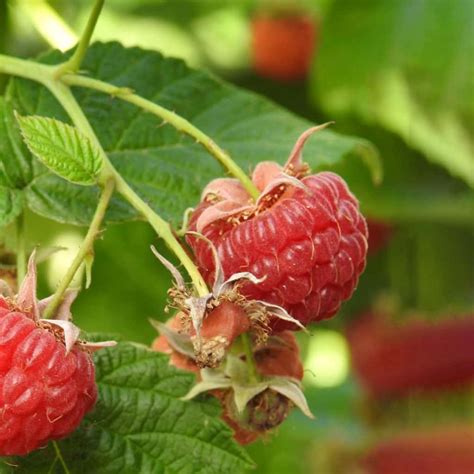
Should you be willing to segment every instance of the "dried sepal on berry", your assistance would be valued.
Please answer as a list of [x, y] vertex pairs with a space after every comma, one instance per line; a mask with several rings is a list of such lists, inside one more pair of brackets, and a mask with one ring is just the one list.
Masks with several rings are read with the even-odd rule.
[[150, 319], [149, 321], [153, 326], [161, 335], [165, 337], [167, 342], [171, 347], [175, 351], [192, 359], [195, 357], [193, 345], [189, 336], [174, 330], [168, 325], [156, 320]]
[[300, 386], [299, 380], [289, 377], [277, 376], [263, 377], [261, 381], [251, 382], [248, 378], [248, 371], [246, 363], [242, 359], [231, 354], [227, 356], [225, 367], [221, 370], [217, 369], [205, 369], [201, 371], [201, 381], [193, 387], [183, 399], [188, 400], [193, 398], [200, 394], [216, 389], [231, 389], [233, 394], [233, 401], [239, 413], [242, 413], [253, 398], [267, 390], [271, 390], [281, 394], [289, 400], [303, 412], [307, 417], [314, 418], [308, 406]]
[[78, 291], [73, 289], [67, 290], [62, 300], [51, 319], [43, 319], [42, 314], [52, 299], [52, 295], [41, 300], [37, 300], [37, 280], [36, 257], [36, 250], [34, 250], [29, 258], [27, 272], [16, 296], [12, 296], [13, 292], [10, 290], [4, 290], [8, 296], [7, 301], [12, 311], [20, 311], [26, 315], [39, 327], [45, 328], [51, 332], [62, 341], [68, 354], [77, 343], [82, 347], [97, 350], [102, 348], [115, 346], [116, 341], [109, 341], [90, 343], [86, 341], [80, 340], [80, 329], [72, 323], [71, 306], [78, 294]]
[[[197, 238], [203, 238], [210, 247], [214, 257], [215, 267], [214, 282], [212, 292], [203, 296], [195, 296], [191, 290], [187, 288], [179, 271], [173, 264], [160, 255], [158, 251], [152, 247], [153, 253], [170, 271], [174, 278], [175, 284], [168, 292], [171, 301], [169, 306], [177, 308], [184, 323], [185, 329], [190, 336], [194, 349], [195, 359], [200, 367], [217, 367], [224, 358], [228, 349], [236, 337], [249, 330], [254, 331], [257, 340], [264, 341], [267, 336], [267, 322], [272, 311], [272, 317], [288, 321], [298, 325], [298, 321], [293, 318], [282, 308], [276, 305], [246, 299], [240, 294], [239, 289], [242, 281], [249, 281], [256, 284], [262, 281], [249, 272], [240, 272], [232, 275], [226, 280], [216, 251], [211, 241], [197, 233], [192, 234]], [[232, 324], [232, 329], [226, 328], [223, 322]]]
[[[170, 355], [170, 364], [180, 369], [195, 373], [197, 377], [197, 382], [183, 399], [189, 400], [203, 393], [208, 393], [218, 398], [224, 409], [223, 418], [234, 431], [234, 437], [240, 444], [247, 444], [254, 441], [283, 422], [293, 406], [297, 406], [306, 416], [312, 416], [301, 389], [300, 383], [303, 377], [303, 369], [299, 356], [299, 350], [294, 335], [288, 331], [269, 337], [264, 344], [253, 344], [253, 350], [258, 377], [254, 378], [250, 373], [246, 360], [246, 355], [237, 340], [225, 357], [225, 362], [214, 368], [199, 368], [199, 361], [192, 349], [191, 336], [183, 330], [179, 314], [169, 320], [165, 326], [161, 323], [155, 324], [162, 334], [152, 345], [153, 349]], [[215, 329], [211, 321], [210, 328]]]

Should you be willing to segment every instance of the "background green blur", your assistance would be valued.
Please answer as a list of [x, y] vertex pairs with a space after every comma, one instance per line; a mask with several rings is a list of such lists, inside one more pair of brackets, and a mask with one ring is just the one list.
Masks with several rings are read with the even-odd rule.
[[[307, 420], [296, 410], [274, 436], [249, 448], [260, 473], [358, 473], [354, 461], [381, 431], [371, 422], [366, 394], [350, 370], [349, 348], [343, 334], [348, 323], [366, 311], [383, 309], [402, 322], [413, 317], [435, 320], [472, 313], [474, 297], [474, 179], [473, 131], [474, 105], [474, 0], [317, 0], [277, 2], [198, 0], [108, 0], [93, 37], [97, 40], [117, 40], [128, 46], [140, 46], [185, 59], [193, 67], [206, 68], [229, 81], [256, 92], [317, 123], [336, 119], [335, 131], [365, 137], [377, 147], [384, 167], [384, 182], [376, 187], [359, 161], [347, 162], [335, 170], [344, 176], [360, 200], [363, 211], [373, 221], [382, 222], [390, 229], [388, 241], [372, 253], [356, 294], [336, 318], [312, 328], [313, 337], [299, 335], [306, 367], [305, 392], [317, 421]], [[75, 321], [87, 331], [117, 332], [129, 339], [149, 344], [156, 335], [147, 318], [165, 319], [163, 311], [170, 277], [149, 251], [151, 243], [167, 254], [148, 225], [138, 222], [108, 227], [101, 240], [97, 242], [92, 285], [74, 305]], [[52, 47], [68, 49], [84, 25], [91, 2], [84, 0], [70, 1], [0, 0], [0, 52], [28, 57]], [[284, 82], [258, 76], [252, 68], [251, 19], [260, 11], [288, 11], [311, 15], [318, 31], [312, 66], [305, 79]], [[51, 222], [30, 214], [27, 220], [30, 245], [66, 247], [41, 266], [41, 291], [44, 296], [51, 291], [79, 244], [84, 230]], [[435, 410], [443, 412], [452, 423], [472, 415], [472, 408], [465, 409], [466, 392], [441, 395]], [[414, 400], [396, 404], [393, 417], [402, 422], [402, 429], [421, 423], [419, 414], [430, 402]], [[396, 423], [388, 420], [381, 430], [392, 432]], [[62, 26], [55, 14], [65, 19]]]

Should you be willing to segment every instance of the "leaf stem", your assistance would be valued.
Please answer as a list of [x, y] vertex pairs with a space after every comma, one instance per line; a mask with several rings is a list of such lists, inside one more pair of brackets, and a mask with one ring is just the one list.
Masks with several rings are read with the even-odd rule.
[[62, 75], [69, 72], [78, 72], [88, 47], [105, 0], [96, 0], [90, 15], [86, 26], [82, 34], [78, 44], [72, 56], [64, 63], [58, 66], [55, 74], [55, 78], [59, 78]]
[[70, 474], [70, 472], [66, 464], [59, 447], [56, 441], [53, 441], [52, 443], [57, 457], [59, 460], [62, 466], [65, 473], [66, 474]]
[[102, 192], [94, 215], [87, 233], [83, 241], [79, 250], [64, 277], [63, 277], [50, 302], [43, 313], [43, 318], [48, 318], [52, 317], [55, 311], [61, 302], [64, 294], [87, 255], [93, 251], [94, 242], [100, 232], [100, 227], [115, 187], [115, 181], [111, 179], [106, 182]]
[[242, 343], [245, 355], [248, 373], [249, 378], [249, 382], [254, 383], [259, 382], [259, 375], [257, 369], [255, 360], [252, 348], [251, 343], [250, 337], [248, 333], [241, 334]]
[[169, 123], [178, 130], [192, 137], [199, 143], [212, 155], [235, 177], [240, 181], [252, 198], [257, 199], [260, 193], [246, 173], [234, 162], [232, 158], [207, 135], [184, 118], [173, 112], [157, 104], [134, 93], [131, 89], [124, 87], [118, 87], [108, 83], [95, 79], [73, 74], [66, 74], [61, 79], [65, 84], [93, 89], [117, 97], [157, 116]]
[[16, 221], [16, 262], [17, 276], [18, 288], [26, 275], [27, 262], [26, 253], [26, 246], [25, 223], [25, 212], [23, 211], [18, 217]]

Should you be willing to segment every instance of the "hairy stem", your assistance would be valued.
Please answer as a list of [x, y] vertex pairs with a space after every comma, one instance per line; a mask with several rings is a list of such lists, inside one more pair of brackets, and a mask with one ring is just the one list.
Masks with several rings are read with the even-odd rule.
[[115, 181], [111, 179], [106, 182], [102, 192], [94, 215], [87, 233], [83, 241], [79, 250], [69, 268], [67, 272], [62, 279], [51, 300], [43, 314], [44, 319], [52, 317], [55, 311], [61, 302], [65, 293], [79, 268], [89, 253], [93, 252], [93, 248], [94, 242], [100, 232], [100, 227], [115, 187]]
[[58, 67], [55, 76], [57, 78], [68, 72], [74, 72], [78, 71], [88, 48], [94, 30], [103, 6], [105, 0], [96, 0], [93, 8], [89, 17], [88, 22], [82, 34], [76, 49], [70, 59]]
[[25, 215], [24, 210], [18, 217], [16, 223], [16, 262], [17, 276], [18, 288], [26, 275], [27, 264], [26, 249], [25, 220]]
[[136, 94], [131, 90], [127, 88], [118, 87], [99, 80], [72, 74], [62, 76], [62, 80], [65, 84], [93, 89], [118, 97], [120, 99], [133, 104], [159, 117], [180, 131], [192, 137], [199, 143], [212, 155], [235, 177], [240, 181], [250, 195], [255, 199], [259, 196], [259, 191], [244, 171], [233, 161], [231, 157], [208, 136], [192, 124], [187, 120], [173, 112], [155, 103]]
[[248, 372], [250, 383], [254, 383], [258, 382], [259, 378], [251, 343], [250, 337], [248, 333], [241, 334], [242, 343], [245, 355]]

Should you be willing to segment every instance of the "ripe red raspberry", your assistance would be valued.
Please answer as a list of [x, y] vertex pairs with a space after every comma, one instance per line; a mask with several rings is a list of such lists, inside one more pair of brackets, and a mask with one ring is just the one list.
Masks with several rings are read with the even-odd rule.
[[29, 262], [28, 272], [15, 298], [8, 288], [1, 287], [9, 297], [0, 296], [0, 456], [23, 455], [45, 445], [48, 441], [63, 438], [77, 428], [85, 414], [94, 406], [97, 396], [94, 365], [91, 355], [92, 351], [103, 347], [115, 345], [113, 341], [98, 343], [88, 343], [78, 340], [80, 330], [70, 322], [70, 307], [77, 293], [73, 291], [67, 292], [55, 313], [55, 319], [42, 319], [41, 314], [50, 299], [38, 301], [36, 297], [36, 269], [33, 252]]
[[317, 34], [315, 21], [307, 16], [296, 15], [284, 17], [272, 17], [265, 15], [255, 16], [252, 22], [252, 43], [254, 68], [259, 75], [278, 80], [294, 80], [304, 78], [309, 72]]
[[474, 319], [473, 315], [458, 319], [451, 319], [433, 323], [418, 321], [411, 321], [399, 326], [392, 325], [381, 315], [373, 315], [369, 314], [362, 317], [349, 328], [348, 335], [354, 368], [361, 382], [371, 395], [378, 397], [408, 395], [414, 391], [449, 389], [468, 386], [474, 382]]
[[[339, 309], [342, 302], [350, 298], [365, 267], [367, 250], [367, 227], [357, 201], [342, 178], [330, 171], [285, 181], [278, 164], [269, 162], [258, 165], [253, 175], [253, 181], [263, 193], [256, 205], [248, 205], [250, 197], [236, 180], [220, 179], [210, 183], [204, 192], [202, 201], [191, 216], [189, 230], [200, 232], [214, 244], [221, 261], [225, 278], [243, 270], [265, 280], [257, 284], [245, 283], [240, 289], [245, 296], [281, 306], [304, 325], [333, 316]], [[194, 252], [200, 270], [208, 282], [213, 282], [215, 266], [212, 252], [207, 242], [190, 235], [187, 239]], [[298, 141], [284, 170], [297, 174], [302, 165], [297, 162], [304, 142], [316, 128], [305, 132]], [[275, 319], [271, 323], [273, 330], [295, 329], [295, 325]]]
[[55, 333], [46, 323], [38, 324], [25, 312], [8, 308], [5, 300], [0, 299], [0, 456], [23, 455], [44, 445], [50, 440], [62, 438], [77, 428], [85, 414], [93, 407], [97, 397], [94, 366], [90, 354], [86, 351], [75, 347], [67, 354], [64, 344], [57, 337]]

